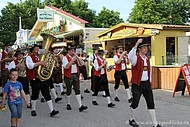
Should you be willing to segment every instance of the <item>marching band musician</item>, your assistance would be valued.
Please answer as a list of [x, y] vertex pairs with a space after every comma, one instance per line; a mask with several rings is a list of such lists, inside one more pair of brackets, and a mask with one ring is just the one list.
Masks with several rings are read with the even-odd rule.
[[126, 72], [127, 68], [127, 64], [129, 64], [129, 61], [127, 56], [127, 52], [122, 50], [125, 48], [122, 46], [117, 46], [116, 48], [116, 52], [118, 52], [114, 55], [113, 59], [114, 57], [115, 67], [116, 65], [114, 77], [115, 79], [115, 84], [114, 88], [115, 92], [115, 96], [114, 100], [119, 102], [120, 101], [118, 97], [118, 90], [120, 82], [121, 79], [124, 84], [125, 88], [125, 89], [127, 93], [128, 98], [128, 102], [131, 103], [132, 101], [131, 93], [129, 87], [128, 80]]
[[10, 50], [12, 45], [10, 43], [6, 43], [5, 45], [4, 43], [4, 49], [2, 53], [0, 53], [0, 57], [1, 69], [1, 75], [2, 83], [1, 85], [3, 86], [0, 86], [0, 96], [1, 96], [3, 95], [2, 90], [2, 89], [7, 82], [9, 77], [9, 74], [8, 67], [10, 63], [10, 62], [14, 60], [14, 52], [13, 50], [9, 51], [9, 48]]
[[49, 91], [49, 82], [47, 81], [42, 81], [38, 78], [37, 73], [37, 69], [39, 65], [45, 66], [46, 64], [46, 62], [44, 61], [39, 62], [39, 55], [38, 53], [40, 46], [35, 44], [30, 50], [31, 54], [26, 58], [26, 74], [28, 78], [29, 79], [31, 84], [30, 83], [32, 90], [31, 101], [32, 109], [31, 114], [32, 116], [36, 116], [37, 115], [36, 110], [36, 104], [39, 94], [40, 90], [47, 103], [50, 111], [50, 117], [52, 117], [58, 114], [60, 112], [54, 110], [53, 105]]
[[93, 97], [92, 104], [94, 105], [98, 105], [97, 100], [96, 102], [96, 97], [98, 94], [99, 90], [101, 87], [102, 86], [103, 86], [106, 94], [108, 105], [108, 107], [112, 107], [116, 105], [111, 102], [111, 101], [109, 89], [107, 76], [106, 72], [107, 66], [107, 61], [103, 58], [104, 52], [104, 50], [100, 49], [98, 51], [98, 55], [96, 59], [94, 61], [94, 69], [95, 83], [94, 81], [95, 85], [94, 83], [95, 87], [94, 94], [92, 95]]
[[80, 90], [79, 79], [80, 72], [79, 71], [79, 66], [82, 66], [84, 64], [82, 60], [80, 60], [80, 59], [75, 52], [75, 48], [77, 48], [73, 45], [68, 45], [67, 49], [68, 53], [66, 56], [64, 56], [62, 60], [64, 72], [64, 81], [66, 85], [66, 90], [67, 88], [66, 92], [67, 98], [68, 103], [67, 101], [67, 110], [71, 110], [70, 100], [70, 96], [72, 91], [72, 86], [75, 92], [76, 98], [78, 102], [79, 106], [79, 111], [81, 112], [87, 109], [89, 107], [82, 105], [81, 98]]
[[[98, 49], [100, 48], [96, 47], [93, 47], [92, 50], [93, 50], [93, 54], [89, 57], [90, 62], [90, 66], [92, 66], [91, 71], [91, 86], [92, 94], [93, 94], [95, 86], [94, 85], [94, 62], [97, 57], [98, 53]], [[106, 98], [105, 91], [102, 91], [102, 87], [101, 90], [104, 98], [105, 96]]]
[[[12, 70], [10, 69], [14, 68], [18, 69], [18, 78], [17, 80], [22, 84], [24, 92], [25, 92], [27, 100], [28, 100], [28, 103], [30, 103], [30, 98], [29, 83], [28, 78], [26, 76], [26, 68], [25, 63], [24, 52], [23, 52], [19, 50], [17, 50], [15, 54], [13, 55], [17, 58], [9, 64], [8, 69], [8, 70]], [[31, 108], [31, 105], [30, 107], [26, 106], [28, 107], [26, 108]]]
[[62, 72], [62, 60], [60, 55], [56, 55], [58, 54], [58, 49], [57, 48], [53, 48], [52, 50], [55, 57], [54, 58], [55, 62], [56, 61], [53, 73], [52, 74], [52, 79], [55, 87], [57, 83], [58, 85], [59, 83], [61, 94], [62, 95], [66, 94], [65, 93], [63, 89], [63, 85]]
[[[150, 61], [148, 57], [146, 55], [148, 51], [148, 44], [144, 42], [143, 41], [142, 39], [138, 39], [138, 40], [135, 45], [129, 53], [128, 56], [130, 61], [132, 65], [132, 76], [131, 80], [132, 84], [132, 90], [133, 100], [131, 106], [131, 116], [129, 122], [130, 125], [134, 127], [138, 127], [138, 124], [134, 121], [135, 110], [138, 106], [140, 99], [141, 95], [143, 95], [144, 96], [151, 119], [152, 119], [153, 127], [162, 127], [161, 125], [157, 123], [155, 110], [155, 106], [154, 102], [152, 89], [151, 86], [151, 70]], [[136, 53], [138, 49], [138, 54], [136, 54]]]

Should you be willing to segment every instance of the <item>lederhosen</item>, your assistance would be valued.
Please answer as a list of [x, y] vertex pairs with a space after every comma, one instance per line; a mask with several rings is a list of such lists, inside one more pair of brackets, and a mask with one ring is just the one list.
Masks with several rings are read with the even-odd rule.
[[[95, 71], [94, 67], [92, 67], [91, 72], [91, 90], [94, 92], [95, 85], [94, 84], [95, 79], [94, 75], [94, 71]], [[102, 87], [98, 90], [100, 91], [104, 91], [104, 88]], [[93, 56], [93, 62], [94, 64], [95, 57], [94, 53]]]
[[[4, 86], [7, 82], [9, 78], [9, 71], [6, 67], [5, 69], [6, 64], [7, 63], [3, 62], [1, 64], [1, 75], [2, 83], [2, 87], [4, 87]], [[4, 50], [2, 53], [2, 59], [0, 60], [2, 60], [7, 57], [7, 52], [6, 54]]]
[[[97, 72], [94, 68], [94, 72], [95, 84], [95, 88], [93, 96], [97, 96], [100, 89], [102, 86], [104, 88], [106, 95], [106, 96], [110, 96], [110, 94], [108, 86], [108, 81], [105, 67], [104, 69], [105, 73], [103, 74], [101, 74], [101, 69], [98, 71]], [[101, 60], [98, 58], [96, 58], [99, 66], [103, 65], [102, 64]]]
[[[64, 81], [66, 85], [66, 90], [67, 88], [66, 93], [66, 95], [70, 96], [68, 95], [70, 95], [72, 90], [72, 85], [75, 92], [75, 95], [79, 95], [80, 94], [80, 90], [79, 77], [80, 72], [79, 70], [79, 66], [77, 60], [75, 61], [71, 64], [75, 65], [76, 65], [77, 71], [76, 73], [71, 73], [71, 71], [72, 65], [67, 69], [64, 68]], [[66, 57], [69, 63], [71, 60], [71, 59], [69, 55], [66, 55]]]
[[[22, 77], [20, 76], [19, 75], [17, 81], [18, 79], [19, 83], [20, 81], [23, 87], [23, 89], [26, 95], [29, 94], [30, 94], [29, 87], [29, 81], [27, 77], [26, 76], [26, 75]], [[14, 60], [15, 65], [18, 65], [19, 61], [18, 63], [18, 60]]]
[[[27, 77], [30, 81], [30, 83], [32, 90], [31, 100], [37, 100], [39, 95], [40, 90], [42, 94], [46, 101], [52, 100], [51, 99], [51, 97], [49, 91], [49, 84], [48, 80], [46, 81], [42, 81], [38, 78], [37, 73], [37, 67], [34, 68], [30, 70], [30, 68], [29, 70], [27, 66], [26, 69], [26, 75]], [[38, 57], [37, 57], [33, 54], [30, 55], [30, 56], [32, 59], [33, 63], [39, 62], [38, 61]]]
[[[115, 84], [114, 88], [115, 90], [119, 88], [120, 81], [121, 79], [124, 84], [125, 88], [125, 89], [129, 88], [128, 80], [126, 72], [127, 66], [124, 71], [123, 69], [122, 71], [122, 64], [124, 63], [126, 67], [126, 60], [125, 59], [127, 58], [123, 57], [123, 59], [120, 64], [116, 64], [115, 62], [115, 67], [116, 65], [114, 76], [115, 80]], [[116, 54], [119, 60], [120, 56], [120, 55]]]
[[132, 108], [135, 109], [137, 108], [140, 100], [141, 95], [143, 94], [144, 97], [147, 104], [147, 108], [150, 109], [154, 109], [154, 103], [153, 94], [149, 78], [147, 81], [141, 81], [141, 79], [143, 71], [148, 71], [148, 76], [150, 79], [150, 62], [148, 57], [146, 61], [148, 66], [144, 66], [144, 61], [138, 53], [137, 57], [137, 61], [136, 65], [132, 67], [132, 80], [131, 78], [132, 85], [132, 89], [133, 101], [131, 105]]

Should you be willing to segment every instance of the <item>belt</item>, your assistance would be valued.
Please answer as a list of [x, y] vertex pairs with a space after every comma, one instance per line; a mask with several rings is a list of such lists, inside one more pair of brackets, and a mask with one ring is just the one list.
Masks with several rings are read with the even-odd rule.
[[74, 75], [79, 73], [71, 73], [71, 75]]
[[144, 81], [140, 81], [143, 83], [150, 81], [148, 80]]

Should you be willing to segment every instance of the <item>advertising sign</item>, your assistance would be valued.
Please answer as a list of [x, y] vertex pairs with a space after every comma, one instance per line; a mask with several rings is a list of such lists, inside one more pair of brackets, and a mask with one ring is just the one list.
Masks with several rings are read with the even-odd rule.
[[37, 9], [38, 21], [41, 22], [53, 22], [54, 18], [54, 14], [53, 11], [46, 9]]

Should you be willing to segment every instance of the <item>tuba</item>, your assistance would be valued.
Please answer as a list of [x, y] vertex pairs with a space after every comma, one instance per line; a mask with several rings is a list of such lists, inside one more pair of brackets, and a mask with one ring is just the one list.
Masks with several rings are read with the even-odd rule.
[[41, 34], [41, 35], [43, 38], [42, 49], [45, 49], [45, 54], [42, 55], [40, 59], [40, 63], [42, 61], [48, 62], [46, 64], [46, 66], [39, 65], [37, 70], [37, 74], [39, 78], [41, 81], [45, 81], [49, 79], [50, 79], [50, 78], [52, 74], [55, 63], [54, 56], [51, 52], [48, 52], [51, 47], [50, 47], [52, 43], [53, 42], [55, 41], [55, 37], [52, 35], [44, 33]]

